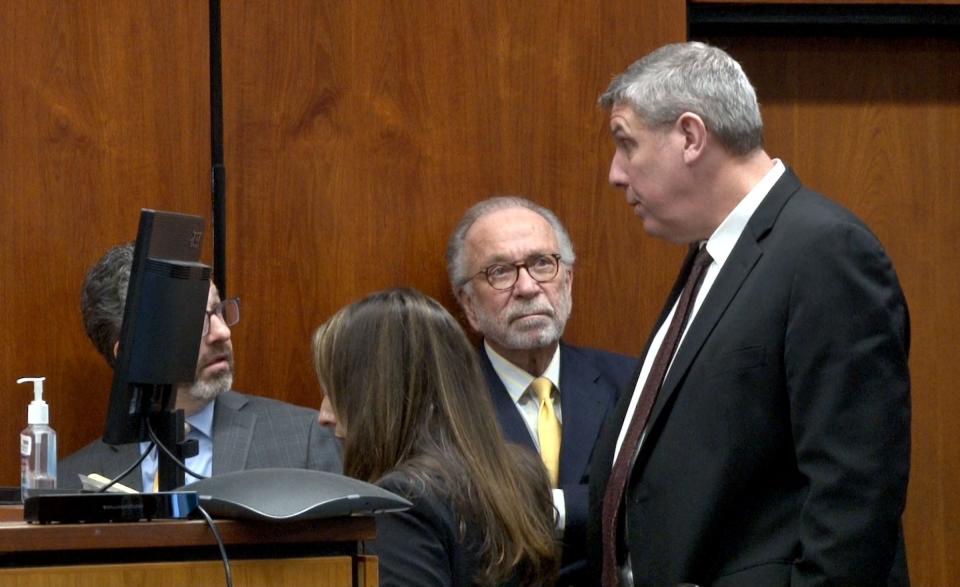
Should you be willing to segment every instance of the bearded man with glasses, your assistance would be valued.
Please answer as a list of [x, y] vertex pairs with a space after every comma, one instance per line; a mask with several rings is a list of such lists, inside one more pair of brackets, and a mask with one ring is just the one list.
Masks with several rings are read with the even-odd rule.
[[[319, 424], [317, 411], [271, 399], [232, 391], [234, 366], [231, 328], [240, 321], [240, 301], [236, 298], [221, 300], [216, 286], [211, 282], [194, 382], [176, 387], [176, 409], [183, 409], [188, 427], [188, 438], [197, 440], [200, 453], [185, 460], [188, 469], [206, 477], [240, 470], [273, 467], [302, 468], [341, 473], [342, 464], [339, 446], [329, 429]], [[133, 256], [133, 242], [113, 247], [88, 271], [83, 288], [81, 306], [86, 334], [110, 366], [114, 367]], [[125, 471], [150, 447], [150, 443], [110, 445], [98, 439], [59, 462], [59, 487], [81, 488], [80, 475], [98, 474], [111, 479]], [[122, 484], [139, 491], [156, 486], [157, 457], [155, 447], [137, 468], [118, 481]], [[186, 473], [186, 483], [197, 479]]]
[[506, 439], [540, 454], [554, 486], [553, 495], [558, 514], [558, 531], [563, 543], [563, 565], [558, 585], [584, 585], [586, 520], [588, 508], [588, 465], [602, 422], [631, 376], [635, 360], [625, 356], [566, 344], [560, 340], [572, 309], [571, 292], [575, 254], [568, 233], [552, 211], [520, 197], [495, 197], [470, 207], [455, 229], [447, 246], [446, 259], [450, 283], [471, 327], [484, 338], [479, 355], [500, 425]]

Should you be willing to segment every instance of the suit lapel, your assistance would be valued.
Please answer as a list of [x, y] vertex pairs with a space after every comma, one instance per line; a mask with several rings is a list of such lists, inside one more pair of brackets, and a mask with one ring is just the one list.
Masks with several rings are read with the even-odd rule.
[[248, 400], [241, 395], [228, 390], [217, 397], [215, 406], [213, 432], [214, 436], [213, 443], [214, 451], [213, 455], [212, 472], [216, 475], [242, 470], [245, 468], [257, 417], [256, 414], [243, 411], [243, 407], [247, 404]]
[[695, 252], [691, 249], [687, 254], [683, 261], [680, 272], [673, 285], [659, 316], [637, 361], [633, 372], [626, 387], [622, 391], [618, 402], [614, 409], [613, 414], [603, 425], [602, 435], [599, 440], [593, 469], [604, 473], [600, 475], [593, 475], [591, 479], [596, 479], [599, 487], [604, 488], [606, 484], [606, 480], [613, 465], [613, 459], [617, 442], [620, 432], [625, 424], [627, 412], [636, 389], [642, 368], [657, 332], [661, 327], [669, 314], [675, 300], [679, 297], [695, 257]]
[[[596, 390], [601, 374], [594, 365], [574, 350], [561, 342], [560, 402], [563, 421], [560, 462], [560, 483], [579, 483], [586, 470], [594, 444], [604, 419], [603, 395]], [[485, 351], [481, 347], [478, 351], [481, 364], [504, 437], [510, 442], [516, 443], [536, 451], [536, 446], [529, 429], [511, 397], [493, 367]]]
[[482, 345], [477, 351], [497, 417], [504, 437], [507, 441], [523, 445], [536, 452], [536, 447], [527, 426], [502, 381], [496, 373]]
[[561, 342], [560, 386], [561, 416], [563, 420], [559, 476], [561, 484], [580, 483], [587, 469], [588, 462], [605, 415], [604, 394], [598, 393], [597, 387], [601, 376], [595, 365]]
[[672, 364], [651, 412], [648, 429], [652, 428], [663, 409], [679, 386], [700, 350], [762, 255], [760, 242], [772, 228], [780, 212], [790, 196], [800, 188], [800, 182], [792, 172], [788, 169], [767, 195], [754, 213], [723, 266], [689, 328], [677, 351]]

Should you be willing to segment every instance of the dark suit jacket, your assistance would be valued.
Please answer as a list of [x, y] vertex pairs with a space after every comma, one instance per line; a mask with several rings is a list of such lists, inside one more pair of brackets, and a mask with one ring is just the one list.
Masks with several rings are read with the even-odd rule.
[[410, 500], [413, 506], [407, 511], [376, 515], [377, 540], [365, 543], [369, 552], [379, 557], [380, 587], [448, 587], [473, 585], [473, 578], [478, 569], [478, 537], [472, 533], [461, 541], [457, 519], [449, 500], [405, 476], [393, 473], [378, 481], [378, 485]]
[[[808, 189], [788, 169], [754, 213], [689, 328], [653, 408], [646, 437], [634, 462], [625, 497], [628, 543], [636, 585], [672, 585], [683, 581], [706, 585], [877, 585], [906, 580], [900, 521], [905, 503], [910, 456], [908, 351], [909, 325], [906, 303], [891, 263], [875, 236], [848, 211]], [[590, 557], [595, 576], [599, 577], [602, 497], [612, 465], [613, 452], [631, 394], [626, 392], [600, 438], [591, 476]], [[682, 285], [682, 275], [660, 318], [662, 323]]]
[[[622, 388], [628, 383], [636, 361], [630, 357], [593, 349], [574, 347], [561, 342], [560, 371], [562, 432], [559, 477], [559, 488], [563, 490], [566, 516], [563, 540], [564, 549], [560, 585], [580, 585], [585, 567], [585, 548], [588, 502], [589, 462], [603, 421], [614, 408]], [[536, 446], [522, 417], [502, 382], [494, 370], [485, 351], [481, 347], [479, 354], [498, 419], [506, 440], [527, 447], [536, 452]]]
[[[339, 445], [329, 429], [320, 425], [317, 419], [317, 411], [267, 398], [228, 391], [217, 397], [214, 411], [212, 471], [214, 475], [249, 469], [276, 467], [304, 468], [339, 473], [343, 470]], [[80, 488], [79, 474], [98, 473], [111, 479], [122, 472], [139, 458], [139, 445], [135, 443], [120, 445], [109, 445], [98, 439], [58, 463], [58, 487]], [[119, 481], [133, 489], [142, 490], [142, 475], [139, 467]]]

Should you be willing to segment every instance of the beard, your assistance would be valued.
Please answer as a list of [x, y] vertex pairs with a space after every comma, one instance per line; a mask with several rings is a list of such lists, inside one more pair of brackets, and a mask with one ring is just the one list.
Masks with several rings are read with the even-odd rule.
[[228, 364], [227, 368], [211, 376], [204, 376], [202, 372], [203, 365], [198, 365], [198, 372], [195, 380], [190, 386], [187, 391], [190, 397], [194, 399], [205, 403], [213, 400], [222, 393], [232, 388], [234, 363], [233, 362], [232, 350], [228, 350], [227, 360]]
[[498, 315], [492, 315], [480, 306], [476, 306], [475, 316], [478, 324], [478, 329], [484, 337], [506, 348], [516, 350], [530, 350], [547, 347], [560, 340], [572, 309], [571, 289], [564, 283], [558, 293], [556, 308], [552, 306], [548, 298], [543, 296], [530, 300], [512, 300], [506, 308]]
[[188, 392], [191, 397], [199, 401], [208, 402], [213, 400], [222, 393], [232, 388], [233, 379], [232, 368], [211, 378], [200, 379], [196, 381], [189, 387]]

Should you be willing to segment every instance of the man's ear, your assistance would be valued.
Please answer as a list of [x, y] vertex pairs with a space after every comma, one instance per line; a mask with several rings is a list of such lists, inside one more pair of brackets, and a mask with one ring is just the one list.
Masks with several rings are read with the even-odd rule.
[[457, 292], [457, 298], [463, 309], [469, 323], [471, 327], [474, 331], [479, 332], [478, 324], [476, 318], [476, 313], [473, 300], [467, 291], [465, 287], [461, 287]]
[[113, 355], [114, 359], [116, 359], [118, 355], [119, 349], [119, 340], [118, 340], [114, 343], [113, 350]]
[[694, 162], [699, 159], [702, 155], [706, 146], [708, 133], [704, 121], [699, 115], [689, 112], [685, 112], [677, 119], [676, 128], [683, 138], [683, 158], [685, 163], [689, 164]]

